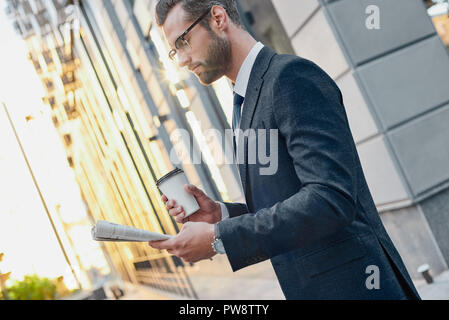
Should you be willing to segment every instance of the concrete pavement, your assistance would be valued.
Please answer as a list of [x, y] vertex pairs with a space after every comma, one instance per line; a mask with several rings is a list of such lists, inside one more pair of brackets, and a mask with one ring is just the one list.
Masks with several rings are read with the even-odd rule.
[[424, 279], [416, 281], [415, 284], [420, 295], [423, 300], [449, 300], [449, 271], [445, 271], [439, 275], [434, 278], [434, 283], [430, 284], [427, 284]]
[[[211, 261], [203, 261], [196, 264], [188, 270], [191, 281], [198, 295], [200, 300], [285, 300], [284, 296], [277, 281], [276, 277], [269, 261], [266, 261], [238, 271], [233, 273], [225, 256], [217, 256]], [[434, 283], [428, 285], [424, 279], [413, 280], [417, 289], [423, 300], [449, 300], [449, 270], [441, 274], [434, 277]], [[148, 286], [142, 285], [126, 284], [126, 296], [122, 299], [148, 300], [187, 299]]]

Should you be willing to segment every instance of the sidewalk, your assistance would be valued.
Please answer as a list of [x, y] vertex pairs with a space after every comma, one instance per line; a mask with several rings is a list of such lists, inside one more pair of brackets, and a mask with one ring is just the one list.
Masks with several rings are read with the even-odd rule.
[[176, 297], [171, 297], [165, 292], [160, 291], [160, 292], [148, 286], [143, 285], [139, 285], [127, 282], [123, 282], [125, 294], [120, 300], [172, 300]]
[[423, 300], [449, 300], [449, 271], [445, 271], [439, 275], [434, 278], [434, 283], [430, 284], [427, 284], [424, 279], [415, 282], [418, 291], [420, 295]]
[[[200, 300], [283, 300], [285, 299], [269, 261], [261, 263], [234, 273], [231, 269], [225, 257], [221, 256], [216, 256], [213, 261], [207, 260], [195, 264], [193, 268], [188, 268], [188, 273], [193, 286]], [[171, 293], [140, 284], [124, 283], [125, 289], [125, 296], [120, 299], [125, 300], [165, 300], [169, 299], [180, 300], [189, 299], [183, 296], [178, 296]]]
[[269, 261], [265, 261], [247, 268], [242, 269], [234, 273], [231, 268], [225, 256], [221, 255], [214, 257], [212, 261], [208, 260], [202, 261], [196, 264], [195, 267], [188, 272], [194, 287], [200, 299], [221, 300], [284, 300], [285, 298], [280, 287], [273, 269]]
[[[188, 271], [191, 280], [200, 300], [283, 300], [285, 299], [270, 263], [266, 261], [238, 271], [234, 273], [229, 266], [224, 256], [216, 256], [213, 261], [203, 261], [197, 264]], [[439, 275], [434, 277], [434, 283], [428, 285], [424, 279], [413, 280], [420, 295], [423, 300], [449, 300], [449, 270]], [[182, 297], [144, 285], [137, 285], [126, 283], [126, 295], [121, 299], [132, 300], [162, 300], [173, 299], [178, 300], [187, 298]]]

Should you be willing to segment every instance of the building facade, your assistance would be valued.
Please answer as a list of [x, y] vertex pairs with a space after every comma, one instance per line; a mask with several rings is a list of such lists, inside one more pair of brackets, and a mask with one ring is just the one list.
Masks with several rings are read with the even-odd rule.
[[[93, 221], [101, 219], [174, 235], [180, 228], [167, 213], [155, 183], [157, 179], [177, 166], [183, 168], [192, 184], [197, 185], [215, 200], [240, 202], [244, 199], [236, 166], [225, 161], [230, 139], [218, 133], [230, 128], [232, 113], [232, 86], [224, 78], [210, 87], [203, 87], [196, 78], [168, 59], [168, 46], [154, 20], [155, 0], [24, 1], [8, 0], [10, 14], [15, 27], [29, 45], [30, 57], [48, 92], [47, 102], [52, 111], [53, 121], [67, 148], [67, 158], [75, 173], [88, 211]], [[422, 0], [300, 0], [240, 0], [238, 5], [245, 25], [256, 38], [281, 53], [297, 54], [318, 64], [334, 79], [343, 92], [347, 114], [369, 186], [382, 218], [412, 277], [418, 278], [417, 267], [427, 262], [436, 274], [446, 269], [449, 261], [449, 197], [448, 140], [449, 94], [446, 86], [449, 75], [449, 56], [430, 19]], [[124, 244], [106, 243], [104, 247], [116, 269], [126, 280], [143, 283], [190, 297], [197, 296], [188, 276], [189, 268], [180, 259], [155, 250], [144, 244]]]
[[[168, 47], [159, 29], [153, 21], [155, 1], [29, 1], [9, 0], [7, 10], [16, 30], [25, 39], [29, 49], [29, 56], [48, 94], [44, 101], [52, 111], [53, 122], [66, 148], [68, 162], [73, 169], [92, 224], [100, 219], [169, 234], [176, 234], [181, 227], [168, 215], [156, 185], [157, 179], [176, 167], [183, 168], [190, 182], [200, 187], [215, 200], [242, 202], [243, 196], [237, 169], [227, 157], [232, 149], [232, 138], [220, 133], [230, 128], [232, 110], [226, 107], [232, 103], [232, 86], [224, 78], [206, 89], [191, 74], [179, 69], [175, 62], [168, 59]], [[105, 243], [103, 247], [115, 270], [127, 281], [144, 283], [160, 289], [191, 297], [198, 297], [187, 275], [191, 265], [186, 265], [178, 258], [153, 249], [146, 244], [123, 244]]]
[[295, 0], [272, 0], [273, 4], [297, 55], [314, 61], [330, 74], [342, 91], [352, 132], [357, 145], [367, 181], [382, 219], [413, 278], [419, 278], [418, 265], [428, 263], [435, 274], [446, 270], [449, 262], [449, 197], [448, 140], [449, 92], [446, 87], [449, 80], [449, 55], [427, 13], [425, 3], [421, 0], [400, 0], [396, 1], [380, 0], [303, 0], [300, 5]]

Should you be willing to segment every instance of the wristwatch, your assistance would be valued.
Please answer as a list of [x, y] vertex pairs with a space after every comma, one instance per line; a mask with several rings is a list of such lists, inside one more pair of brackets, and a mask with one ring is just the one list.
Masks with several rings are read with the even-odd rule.
[[218, 254], [225, 254], [226, 252], [222, 241], [220, 238], [218, 224], [215, 224], [214, 227], [214, 240], [211, 244], [212, 247], [214, 251]]

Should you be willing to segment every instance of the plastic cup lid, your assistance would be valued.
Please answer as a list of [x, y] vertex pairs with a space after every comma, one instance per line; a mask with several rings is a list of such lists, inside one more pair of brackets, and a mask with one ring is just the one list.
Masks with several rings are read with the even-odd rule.
[[179, 173], [185, 172], [182, 169], [178, 168], [177, 168], [172, 171], [166, 174], [159, 179], [157, 180], [156, 185], [159, 186], [162, 182], [175, 175]]

